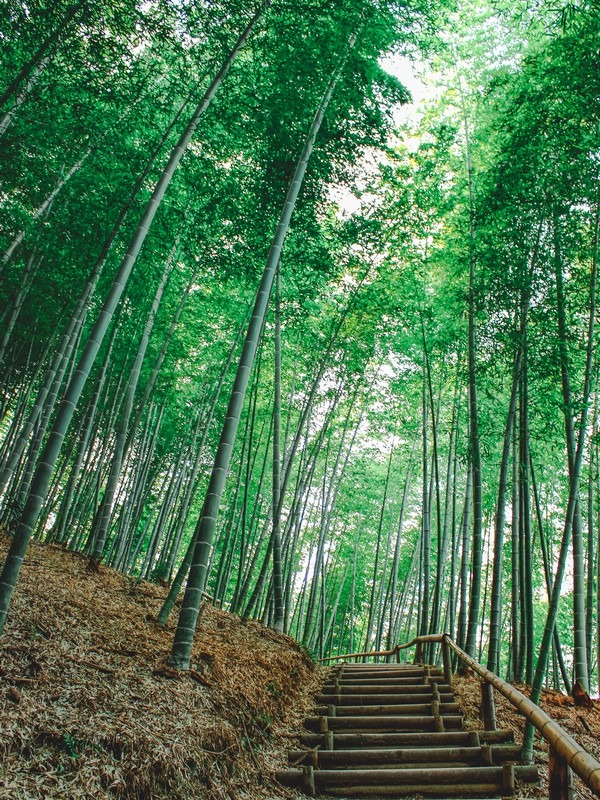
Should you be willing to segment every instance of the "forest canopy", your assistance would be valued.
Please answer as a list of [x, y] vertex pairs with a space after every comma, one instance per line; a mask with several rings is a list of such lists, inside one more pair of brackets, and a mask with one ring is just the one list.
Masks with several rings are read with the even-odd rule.
[[[600, 654], [600, 492], [598, 415], [597, 280], [600, 209], [600, 9], [597, 2], [537, 3], [355, 1], [318, 3], [210, 1], [11, 2], [0, 10], [0, 225], [2, 324], [0, 331], [0, 518], [11, 547], [0, 578], [0, 633], [10, 615], [10, 601], [31, 536], [82, 553], [95, 571], [103, 565], [171, 587], [160, 620], [164, 621], [185, 587], [170, 663], [186, 669], [202, 598], [290, 634], [318, 657], [393, 646], [418, 634], [448, 632], [467, 652], [501, 675], [534, 684], [597, 691]], [[418, 103], [398, 76], [408, 68], [417, 77]]]

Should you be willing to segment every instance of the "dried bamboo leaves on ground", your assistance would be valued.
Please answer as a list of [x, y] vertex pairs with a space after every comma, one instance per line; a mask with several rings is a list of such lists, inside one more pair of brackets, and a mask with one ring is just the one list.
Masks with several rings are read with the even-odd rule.
[[[165, 592], [152, 584], [135, 582], [107, 569], [98, 574], [89, 573], [85, 559], [56, 547], [33, 544], [23, 568], [0, 649], [0, 797], [15, 800], [66, 798], [127, 798], [232, 800], [286, 797], [284, 789], [271, 782], [270, 773], [282, 762], [294, 736], [309, 711], [318, 676], [309, 659], [291, 639], [211, 607], [204, 609], [190, 673], [178, 673], [165, 667], [175, 624], [162, 631], [153, 621]], [[5, 558], [7, 539], [0, 541], [0, 558]]]
[[[541, 708], [559, 724], [570, 735], [595, 757], [600, 760], [600, 709], [598, 701], [593, 701], [590, 708], [575, 706], [573, 699], [559, 692], [544, 690], [540, 702]], [[471, 675], [454, 677], [454, 690], [465, 720], [465, 726], [471, 730], [481, 728], [482, 724], [480, 716], [480, 679]], [[539, 785], [524, 785], [520, 787], [520, 797], [548, 798], [548, 745], [540, 736], [536, 736], [534, 750], [535, 762], [539, 765], [540, 781]], [[498, 727], [513, 731], [516, 743], [521, 744], [524, 725], [524, 718], [505, 697], [496, 692], [494, 694]], [[575, 776], [576, 797], [581, 800], [593, 800], [596, 796]], [[525, 695], [529, 695], [530, 687], [523, 684], [513, 684]]]
[[[165, 592], [154, 584], [134, 582], [106, 568], [99, 574], [89, 573], [85, 559], [56, 547], [33, 544], [24, 566], [0, 648], [0, 797], [12, 800], [134, 798], [184, 800], [261, 800], [291, 797], [269, 777], [285, 759], [314, 704], [313, 696], [323, 676], [291, 639], [208, 606], [204, 609], [190, 673], [179, 673], [164, 666], [172, 638], [174, 622], [164, 631], [153, 622]], [[596, 757], [600, 757], [600, 712], [597, 701], [591, 709], [575, 707], [570, 697], [545, 691], [541, 706]], [[479, 728], [479, 679], [467, 676], [455, 678], [455, 691], [468, 727]], [[498, 725], [513, 730], [519, 743], [524, 721], [511, 705], [496, 693]], [[540, 786], [522, 786], [521, 797], [547, 798], [547, 747], [538, 740], [535, 755], [542, 769]], [[594, 796], [578, 782], [577, 796], [585, 800]], [[0, 558], [4, 557], [9, 541], [0, 538]]]

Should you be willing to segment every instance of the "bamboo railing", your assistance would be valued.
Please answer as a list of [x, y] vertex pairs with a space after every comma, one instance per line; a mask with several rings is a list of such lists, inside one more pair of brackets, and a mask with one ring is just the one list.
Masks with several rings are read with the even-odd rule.
[[444, 679], [447, 684], [452, 685], [451, 650], [466, 665], [482, 678], [482, 710], [485, 730], [496, 730], [496, 724], [493, 688], [503, 695], [539, 732], [548, 743], [550, 748], [549, 771], [549, 796], [551, 800], [571, 800], [574, 796], [572, 786], [572, 770], [600, 798], [600, 763], [538, 706], [513, 686], [477, 662], [464, 651], [446, 634], [432, 634], [415, 638], [409, 642], [385, 651], [346, 654], [322, 659], [321, 664], [339, 660], [379, 657], [393, 658], [400, 662], [400, 651], [415, 646], [415, 663], [423, 662], [424, 645], [436, 643], [441, 645]]

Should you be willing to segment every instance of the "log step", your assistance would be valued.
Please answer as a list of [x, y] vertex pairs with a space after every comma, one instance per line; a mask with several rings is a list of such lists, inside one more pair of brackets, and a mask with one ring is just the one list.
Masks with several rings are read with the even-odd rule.
[[[489, 800], [494, 797], [498, 800], [498, 787], [490, 786], [446, 786], [442, 788], [443, 794], [439, 793], [439, 788], [435, 786], [397, 786], [354, 786], [341, 789], [331, 788], [326, 791], [329, 797], [338, 797], [342, 800], [349, 800], [354, 797], [359, 798], [373, 798], [373, 800], [380, 800], [385, 797], [404, 797], [412, 799], [416, 796], [420, 798], [444, 798], [444, 800], [458, 800], [459, 795], [462, 800]], [[469, 794], [470, 790], [474, 794]]]
[[[322, 732], [326, 730], [334, 731], [343, 729], [347, 731], [354, 729], [359, 732], [365, 730], [390, 731], [413, 730], [432, 731], [436, 730], [436, 717], [427, 715], [413, 716], [371, 716], [345, 716], [341, 717], [323, 716], [308, 717], [305, 722], [305, 728]], [[461, 730], [463, 718], [459, 714], [441, 717], [445, 730]], [[327, 728], [323, 729], [321, 720], [326, 720]]]
[[294, 766], [309, 765], [319, 769], [338, 769], [350, 766], [355, 768], [372, 765], [382, 768], [393, 766], [425, 765], [434, 766], [440, 762], [452, 766], [467, 765], [471, 764], [483, 766], [490, 765], [488, 758], [492, 759], [492, 764], [498, 765], [508, 761], [519, 761], [521, 749], [517, 746], [508, 746], [492, 747], [485, 745], [481, 747], [394, 748], [355, 749], [345, 750], [302, 750], [289, 752], [288, 757], [289, 763]]
[[493, 784], [485, 785], [458, 785], [442, 787], [442, 794], [440, 794], [440, 787], [420, 784], [416, 785], [406, 785], [402, 786], [394, 784], [393, 785], [365, 786], [358, 785], [350, 787], [330, 787], [326, 790], [328, 796], [342, 798], [342, 800], [350, 800], [350, 798], [372, 798], [376, 800], [383, 798], [408, 798], [412, 800], [416, 797], [421, 798], [432, 798], [448, 800], [458, 800], [458, 798], [469, 800], [480, 798], [501, 800], [498, 787]]
[[[514, 738], [512, 731], [507, 730], [483, 731], [471, 732], [461, 731], [427, 732], [349, 733], [334, 733], [334, 749], [360, 749], [369, 747], [378, 748], [411, 747], [426, 747], [465, 746], [471, 745], [473, 736], [477, 733], [480, 743], [497, 744], [512, 742]], [[323, 736], [319, 734], [301, 734], [300, 743], [308, 747], [315, 747], [323, 743]]]
[[[447, 792], [450, 786], [452, 793], [458, 786], [462, 787], [460, 794], [464, 793], [466, 787], [474, 787], [478, 792], [482, 786], [489, 787], [481, 791], [502, 791], [506, 783], [507, 773], [503, 767], [442, 767], [407, 769], [366, 769], [314, 770], [315, 788], [328, 792], [335, 788], [371, 787], [394, 786], [398, 788], [407, 786], [422, 787], [415, 790], [421, 793], [429, 788], [435, 788], [437, 792]], [[304, 786], [304, 773], [301, 768], [277, 771], [277, 780], [287, 786]], [[535, 782], [538, 777], [536, 766], [518, 766], [511, 768], [522, 781]]]
[[[410, 684], [403, 685], [385, 684], [366, 685], [362, 684], [339, 684], [342, 688], [337, 690], [335, 683], [324, 684], [322, 691], [322, 695], [336, 694], [346, 695], [363, 694], [386, 694], [390, 693], [398, 695], [431, 695], [433, 691], [433, 687], [430, 683]], [[440, 694], [452, 694], [451, 688], [448, 684], [435, 682], [435, 686]]]
[[[394, 716], [431, 714], [432, 710], [432, 704], [431, 703], [408, 703], [397, 705], [340, 705], [336, 706], [336, 717], [359, 716], [364, 714], [368, 716]], [[440, 703], [440, 712], [442, 716], [449, 715], [455, 715], [460, 713], [459, 705], [456, 703]], [[319, 716], [326, 716], [328, 712], [328, 706], [317, 706], [316, 711]]]
[[[321, 694], [316, 697], [316, 703], [327, 705], [333, 703], [339, 706], [399, 705], [406, 705], [427, 703], [430, 708], [433, 698], [433, 694], [430, 690], [429, 694], [373, 694]], [[446, 693], [440, 692], [439, 699], [442, 704], [454, 703], [454, 694], [450, 692]]]
[[369, 662], [368, 663], [357, 661], [352, 662], [337, 663], [333, 668], [350, 670], [357, 669], [392, 669], [415, 670], [423, 670], [425, 665], [406, 661], [402, 662], [393, 661]]
[[352, 669], [347, 667], [342, 670], [337, 670], [332, 672], [333, 677], [339, 677], [355, 679], [384, 678], [384, 677], [395, 678], [411, 678], [416, 680], [423, 679], [424, 676], [441, 677], [443, 674], [440, 669], [434, 668], [427, 670], [420, 668], [407, 669], [399, 668], [388, 668], [384, 667], [374, 668], [372, 666], [367, 668]]
[[[395, 687], [409, 687], [438, 685], [442, 684], [446, 685], [443, 676], [432, 676], [420, 679], [406, 678], [381, 677], [363, 678], [347, 678], [343, 676], [337, 679], [337, 684], [346, 687], [356, 686]], [[335, 685], [336, 681], [330, 681], [325, 684], [326, 687]]]

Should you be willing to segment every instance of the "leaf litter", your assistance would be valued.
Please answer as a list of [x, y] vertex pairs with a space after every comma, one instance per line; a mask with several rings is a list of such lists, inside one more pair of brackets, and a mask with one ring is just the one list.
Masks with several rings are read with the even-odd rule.
[[[209, 605], [203, 606], [190, 671], [181, 673], [166, 666], [175, 626], [176, 610], [164, 630], [153, 622], [166, 592], [155, 584], [136, 581], [104, 567], [99, 574], [88, 571], [86, 559], [57, 546], [32, 543], [24, 564], [0, 647], [0, 800], [111, 799], [160, 800], [288, 800], [293, 796], [271, 777], [286, 762], [288, 749], [295, 749], [304, 718], [314, 710], [314, 696], [328, 671], [316, 667], [293, 639]], [[568, 695], [544, 690], [540, 704], [568, 733], [600, 760], [600, 709], [596, 700], [590, 708], [577, 707]], [[480, 729], [480, 680], [470, 674], [455, 677], [454, 688], [468, 729]], [[547, 798], [548, 747], [538, 736], [533, 754], [540, 769], [540, 784], [520, 786], [520, 798]], [[506, 699], [495, 693], [498, 727], [513, 731], [517, 744], [522, 742], [523, 718]], [[575, 776], [576, 796], [584, 800], [595, 797]], [[0, 537], [0, 558], [4, 558], [9, 542]], [[517, 685], [527, 695], [530, 687]]]
[[[589, 708], [574, 705], [573, 698], [558, 691], [544, 689], [538, 705], [574, 739], [598, 760], [600, 760], [600, 709], [598, 701], [593, 699]], [[454, 677], [453, 687], [464, 718], [465, 727], [470, 730], [481, 729], [482, 723], [480, 715], [481, 680], [470, 672], [466, 674]], [[534, 744], [534, 760], [538, 767], [540, 779], [538, 784], [522, 784], [519, 788], [519, 796], [523, 798], [548, 798], [548, 743], [537, 733]], [[512, 731], [516, 743], [521, 746], [525, 719], [507, 699], [495, 691], [494, 696], [498, 728]], [[592, 800], [597, 796], [574, 774], [575, 796], [580, 800]], [[515, 687], [525, 695], [529, 696], [530, 686], [514, 682]]]
[[[285, 798], [292, 796], [271, 777], [283, 763], [309, 709], [321, 678], [308, 656], [291, 638], [206, 604], [202, 609], [190, 672], [177, 672], [166, 665], [176, 622], [176, 608], [165, 630], [154, 622], [166, 592], [152, 583], [135, 581], [104, 567], [98, 575], [87, 569], [87, 559], [56, 546], [31, 543], [0, 644], [0, 798], [15, 800], [98, 798], [129, 798], [142, 800], [255, 800]], [[0, 559], [5, 557], [9, 539], [0, 539]]]

